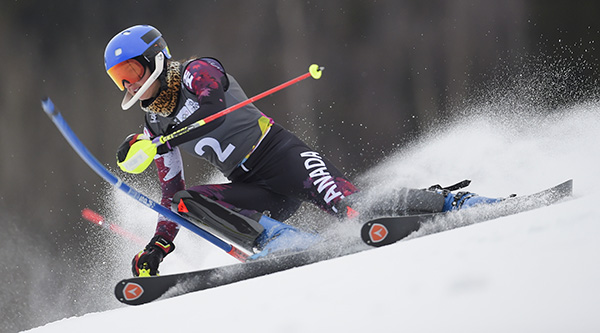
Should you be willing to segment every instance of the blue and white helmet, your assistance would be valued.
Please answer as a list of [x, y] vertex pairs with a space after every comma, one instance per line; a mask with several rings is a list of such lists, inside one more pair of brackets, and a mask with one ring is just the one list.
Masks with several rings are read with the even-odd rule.
[[137, 25], [122, 31], [112, 38], [107, 45], [105, 50], [104, 59], [106, 71], [120, 89], [124, 91], [122, 72], [118, 71], [118, 65], [132, 59], [135, 59], [152, 70], [152, 75], [138, 91], [133, 97], [127, 92], [121, 106], [124, 110], [129, 109], [160, 75], [163, 71], [165, 58], [170, 59], [171, 55], [168, 47], [161, 33], [155, 28], [149, 25]]

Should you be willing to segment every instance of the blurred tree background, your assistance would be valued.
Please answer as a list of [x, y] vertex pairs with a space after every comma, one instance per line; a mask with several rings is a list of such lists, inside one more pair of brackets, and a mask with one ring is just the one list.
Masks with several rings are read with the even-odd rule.
[[[600, 10], [600, 1], [511, 0], [349, 1], [336, 0], [176, 1], [32, 1], [5, 0], [0, 3], [0, 110], [2, 154], [0, 165], [0, 222], [4, 236], [0, 246], [2, 255], [0, 329], [4, 332], [33, 327], [68, 316], [102, 309], [79, 298], [90, 290], [74, 288], [78, 277], [87, 274], [98, 254], [82, 244], [95, 235], [79, 220], [82, 207], [102, 208], [105, 183], [82, 162], [43, 113], [39, 102], [42, 95], [50, 96], [88, 149], [105, 165], [115, 168], [115, 150], [127, 134], [140, 131], [143, 117], [137, 106], [126, 112], [119, 109], [122, 95], [105, 73], [103, 55], [105, 44], [119, 31], [136, 24], [151, 24], [162, 32], [176, 60], [196, 55], [217, 57], [252, 96], [304, 72], [312, 62], [326, 67], [322, 80], [307, 80], [256, 103], [261, 110], [327, 155], [352, 177], [361, 173], [432, 126], [452, 117], [462, 102], [482, 99], [477, 89], [498, 80], [498, 73], [507, 77], [527, 72], [531, 55], [542, 63], [584, 64], [570, 68], [569, 80], [553, 77], [548, 81], [550, 99], [541, 101], [551, 108], [581, 98], [581, 91], [594, 91], [599, 53], [594, 44], [600, 36], [597, 14]], [[201, 182], [208, 169], [204, 163], [186, 160], [188, 178]], [[56, 307], [56, 299], [67, 294], [65, 302]]]

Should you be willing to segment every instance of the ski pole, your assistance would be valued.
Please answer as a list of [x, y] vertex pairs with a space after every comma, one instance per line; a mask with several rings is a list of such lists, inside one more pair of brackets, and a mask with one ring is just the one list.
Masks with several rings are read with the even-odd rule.
[[228, 243], [189, 221], [180, 215], [163, 206], [146, 196], [132, 188], [105, 168], [89, 151], [77, 137], [49, 98], [42, 99], [42, 107], [46, 114], [48, 115], [67, 141], [82, 159], [102, 178], [140, 203], [148, 207], [156, 212], [186, 228], [223, 250], [240, 261], [245, 262], [249, 255], [233, 245]]
[[107, 222], [103, 216], [92, 210], [88, 208], [84, 208], [81, 213], [82, 217], [91, 222], [101, 227], [111, 231], [132, 241], [141, 246], [145, 246], [147, 244], [143, 239], [136, 235], [113, 223]]
[[139, 140], [131, 146], [126, 161], [118, 163], [119, 167], [125, 172], [137, 174], [143, 172], [151, 163], [157, 153], [157, 147], [183, 135], [208, 123], [276, 92], [305, 79], [311, 77], [318, 80], [321, 76], [324, 68], [314, 64], [309, 67], [308, 72], [277, 86], [241, 102], [195, 122], [172, 133], [164, 136], [159, 136], [151, 140]]

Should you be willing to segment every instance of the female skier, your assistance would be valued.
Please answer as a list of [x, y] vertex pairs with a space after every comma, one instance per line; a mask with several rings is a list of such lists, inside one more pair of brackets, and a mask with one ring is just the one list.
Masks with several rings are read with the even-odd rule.
[[[332, 163], [263, 113], [252, 104], [248, 105], [193, 130], [160, 146], [154, 158], [162, 191], [161, 204], [203, 224], [238, 243], [257, 250], [255, 258], [274, 251], [307, 248], [316, 237], [281, 222], [293, 215], [304, 200], [310, 202], [327, 212], [342, 218], [359, 216], [357, 189]], [[125, 91], [122, 107], [125, 111], [139, 101], [145, 117], [145, 127], [142, 134], [131, 134], [117, 150], [118, 165], [127, 172], [140, 173], [132, 163], [136, 143], [172, 133], [208, 116], [247, 99], [247, 97], [234, 77], [228, 74], [221, 63], [213, 58], [193, 58], [183, 61], [172, 61], [170, 51], [160, 32], [150, 25], [137, 25], [124, 30], [111, 39], [105, 50], [105, 66], [108, 74], [120, 90]], [[366, 213], [373, 215], [382, 214], [394, 215], [412, 213], [439, 212], [463, 208], [482, 203], [492, 203], [499, 200], [481, 197], [467, 192], [452, 193], [448, 190], [438, 188], [430, 190], [400, 189], [392, 205], [383, 203], [380, 208], [361, 213], [363, 219]], [[133, 258], [132, 267], [133, 275], [157, 275], [160, 261], [175, 249], [173, 242], [179, 230], [178, 224], [159, 215], [154, 237], [144, 249]], [[180, 149], [209, 161], [231, 181], [227, 184], [199, 185], [186, 188]]]

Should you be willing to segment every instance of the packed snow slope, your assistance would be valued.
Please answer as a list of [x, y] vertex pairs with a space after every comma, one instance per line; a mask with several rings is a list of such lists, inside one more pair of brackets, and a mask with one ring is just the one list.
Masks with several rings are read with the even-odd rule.
[[[467, 116], [390, 157], [359, 180], [360, 185], [371, 187], [373, 200], [395, 186], [425, 187], [437, 183], [447, 185], [467, 178], [474, 180], [469, 190], [488, 196], [531, 193], [574, 178], [574, 197], [553, 206], [448, 231], [410, 239], [393, 245], [222, 287], [136, 307], [121, 306], [116, 300], [111, 300], [113, 310], [60, 320], [32, 330], [32, 332], [121, 332], [145, 330], [166, 330], [174, 332], [361, 332], [369, 331], [408, 332], [600, 332], [600, 264], [600, 213], [598, 209], [600, 108], [599, 104], [584, 104], [559, 112], [537, 113], [486, 112], [485, 116]], [[182, 232], [177, 251], [160, 268], [165, 273], [231, 263], [230, 258], [205, 244], [199, 252], [193, 252], [197, 239]], [[142, 207], [133, 205], [130, 214], [147, 214]], [[353, 232], [353, 227], [340, 227], [340, 232]], [[115, 260], [129, 261], [129, 254]], [[129, 275], [125, 265], [120, 277]]]

